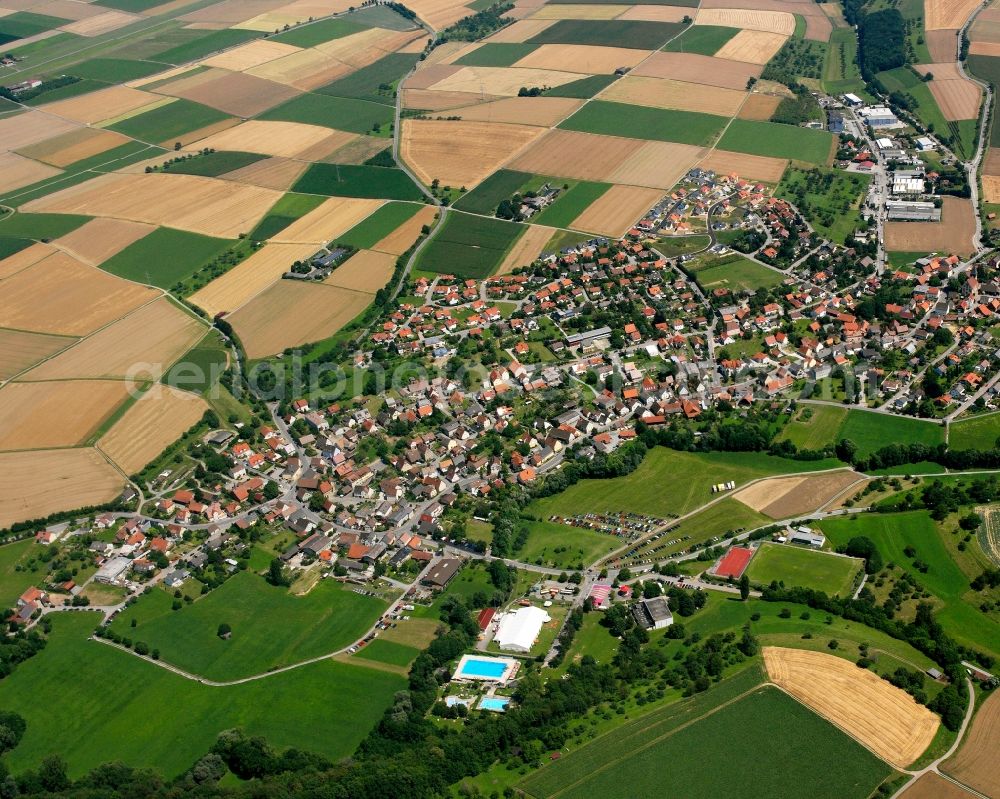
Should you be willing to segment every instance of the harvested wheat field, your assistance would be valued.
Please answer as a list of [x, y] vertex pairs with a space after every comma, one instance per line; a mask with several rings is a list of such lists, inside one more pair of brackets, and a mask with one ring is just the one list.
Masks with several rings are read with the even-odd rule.
[[172, 227], [211, 236], [234, 239], [241, 233], [250, 231], [281, 195], [279, 191], [192, 175], [158, 173], [154, 174], [108, 174], [23, 205], [24, 210], [112, 217], [160, 225], [168, 224]]
[[416, 70], [405, 82], [405, 88], [410, 89], [428, 89], [440, 82], [464, 70], [464, 67], [448, 64], [420, 62], [417, 66]]
[[307, 167], [307, 163], [279, 157], [271, 157], [219, 176], [223, 179], [235, 181], [277, 190], [286, 191], [295, 183]]
[[50, 140], [61, 135], [81, 128], [77, 123], [54, 117], [40, 111], [30, 110], [18, 115], [0, 119], [0, 142], [5, 150], [15, 151]]
[[583, 100], [554, 97], [540, 97], [532, 98], [511, 97], [493, 101], [454, 109], [448, 116], [460, 116], [462, 120], [499, 123], [505, 123], [551, 127], [566, 119], [583, 104]]
[[128, 142], [129, 138], [112, 131], [81, 127], [47, 140], [42, 143], [22, 148], [20, 154], [57, 167], [64, 167], [76, 162], [105, 152]]
[[389, 253], [395, 256], [399, 256], [412, 246], [420, 234], [423, 226], [432, 224], [436, 216], [437, 212], [433, 206], [422, 206], [418, 212], [410, 219], [405, 222], [394, 231], [375, 244], [372, 248], [380, 252]]
[[271, 242], [284, 243], [321, 245], [333, 240], [338, 236], [349, 230], [372, 213], [383, 204], [383, 200], [333, 197], [326, 200], [320, 205], [271, 238]]
[[710, 169], [720, 174], [735, 174], [745, 179], [754, 180], [770, 183], [777, 183], [781, 178], [788, 164], [788, 160], [764, 156], [757, 156], [731, 152], [722, 150], [712, 150], [698, 165], [704, 169]]
[[521, 266], [528, 265], [538, 258], [545, 246], [557, 231], [556, 229], [540, 225], [528, 225], [526, 230], [514, 244], [496, 271], [494, 275], [506, 274]]
[[9, 152], [4, 153], [0, 152], [0, 192], [4, 192], [35, 183], [60, 174], [61, 170], [46, 164]]
[[371, 294], [326, 285], [308, 284], [298, 281], [280, 280], [227, 319], [235, 329], [250, 358], [258, 358], [279, 353], [287, 348], [325, 339], [333, 335], [362, 312], [372, 301]]
[[983, 173], [989, 175], [1000, 175], [1000, 149], [992, 147], [988, 147], [983, 163]]
[[645, 143], [639, 140], [555, 129], [548, 132], [527, 150], [506, 166], [511, 169], [539, 174], [590, 180], [605, 181], [633, 155], [637, 153]]
[[33, 370], [25, 378], [32, 380], [43, 380], [81, 378], [127, 377], [137, 381], [146, 379], [159, 380], [174, 362], [195, 345], [205, 334], [205, 325], [190, 313], [180, 309], [170, 300], [163, 297], [139, 309], [81, 341], [70, 349]]
[[316, 244], [285, 244], [267, 243], [244, 261], [191, 296], [188, 300], [205, 310], [211, 318], [218, 314], [234, 311], [280, 278], [283, 273], [289, 269], [294, 262], [312, 256], [316, 250]]
[[915, 781], [911, 786], [900, 795], [900, 799], [973, 799], [974, 795], [966, 791], [954, 783], [933, 772], [928, 772]]
[[438, 91], [479, 93], [479, 95], [516, 96], [521, 88], [527, 86], [544, 86], [553, 87], [581, 79], [580, 73], [547, 69], [481, 67], [461, 67], [457, 71], [433, 84], [431, 88]]
[[758, 78], [762, 70], [761, 66], [736, 61], [689, 53], [656, 52], [630, 74], [632, 75], [674, 79], [695, 84], [702, 84], [744, 91], [749, 77]]
[[633, 68], [649, 55], [649, 51], [634, 49], [591, 45], [543, 44], [514, 64], [514, 68], [523, 68], [555, 70], [568, 70], [589, 75], [598, 74], [612, 74], [622, 67]]
[[978, 118], [981, 99], [981, 91], [978, 85], [964, 78], [955, 80], [939, 80], [935, 77], [928, 85], [945, 119], [952, 121]]
[[664, 194], [661, 190], [633, 186], [615, 185], [597, 199], [571, 223], [570, 227], [611, 237], [617, 239], [624, 235]]
[[951, 61], [938, 63], [916, 64], [912, 65], [913, 69], [921, 75], [925, 77], [929, 74], [936, 80], [942, 81], [957, 80], [965, 80], [966, 78], [959, 68], [958, 62]]
[[80, 96], [50, 103], [43, 106], [45, 112], [85, 124], [92, 124], [118, 117], [145, 107], [162, 99], [157, 95], [141, 90], [129, 88], [125, 86], [113, 86]]
[[370, 250], [360, 250], [344, 263], [336, 268], [327, 279], [322, 282], [326, 285], [373, 294], [386, 285], [393, 274], [396, 258], [392, 254]]
[[130, 475], [138, 472], [162, 453], [165, 449], [199, 421], [208, 408], [207, 403], [199, 396], [170, 387], [157, 384], [139, 398], [97, 443], [97, 447], [114, 462], [125, 473]]
[[86, 264], [93, 266], [99, 265], [127, 247], [155, 230], [155, 226], [142, 223], [110, 218], [95, 218], [75, 230], [53, 241], [54, 246]]
[[113, 467], [93, 448], [11, 453], [0, 454], [0, 528], [7, 527], [15, 522], [45, 517], [53, 513], [109, 502], [116, 497], [126, 482]]
[[989, 175], [983, 174], [981, 178], [984, 202], [995, 203], [1000, 202], [1000, 175]]
[[411, 0], [410, 9], [433, 28], [440, 30], [446, 28], [460, 19], [473, 13], [461, 0]]
[[[984, 19], [977, 19], [970, 28], [969, 34], [972, 41], [981, 41], [991, 43], [996, 43], [1000, 42], [1000, 20]], [[949, 60], [956, 57], [954, 49], [953, 49], [950, 56], [942, 60]], [[952, 32], [957, 36], [957, 31]]]
[[761, 65], [766, 64], [781, 48], [788, 37], [782, 34], [778, 34], [752, 30], [741, 31], [716, 52], [715, 57]]
[[628, 10], [618, 16], [617, 20], [629, 20], [675, 22], [681, 22], [685, 16], [691, 16], [691, 9], [677, 6], [655, 5], [636, 5], [628, 7]]
[[0, 261], [0, 280], [7, 278], [52, 255], [57, 250], [49, 244], [36, 243]]
[[444, 185], [472, 188], [545, 132], [544, 128], [520, 125], [484, 122], [422, 120], [404, 120], [400, 145], [400, 156], [426, 185], [436, 178]]
[[942, 198], [942, 218], [940, 222], [888, 222], [885, 226], [885, 246], [890, 251], [935, 252], [963, 255], [968, 255], [975, 251], [971, 241], [975, 232], [975, 213], [970, 200], [947, 196]]
[[79, 21], [61, 27], [61, 31], [86, 37], [96, 37], [119, 29], [142, 19], [140, 16], [119, 11], [108, 11]]
[[745, 91], [687, 83], [675, 80], [631, 75], [620, 79], [606, 88], [600, 95], [600, 99], [661, 108], [700, 112], [730, 117], [736, 114], [746, 95]]
[[279, 42], [259, 39], [213, 56], [201, 62], [203, 66], [213, 67], [230, 70], [236, 72], [241, 72], [295, 53], [300, 52], [301, 48]]
[[1000, 771], [997, 767], [997, 753], [1000, 748], [1000, 693], [993, 691], [978, 710], [964, 741], [955, 756], [944, 762], [942, 770], [969, 786], [988, 796], [1000, 796]]
[[[158, 92], [184, 98], [219, 110], [232, 115], [244, 118], [254, 116], [298, 95], [298, 90], [284, 85], [246, 74], [220, 71], [203, 73], [176, 81], [158, 88]], [[201, 76], [211, 75], [206, 79]]]
[[918, 704], [910, 695], [868, 670], [859, 668], [851, 661], [820, 652], [765, 646], [763, 650], [764, 661], [771, 680], [804, 704], [855, 738], [876, 754], [897, 768], [904, 768], [917, 759], [929, 746], [940, 724], [939, 717], [923, 705]]
[[55, 336], [11, 330], [0, 330], [0, 381], [7, 380], [23, 371], [71, 345], [76, 340], [69, 337]]
[[[831, 20], [823, 11], [819, 4], [797, 0], [755, 0], [745, 5], [752, 5], [755, 10], [783, 12], [803, 16], [806, 22], [805, 38], [818, 41], [828, 41], [833, 27]], [[734, 5], [733, 0], [701, 0], [700, 9], [731, 9]]]
[[734, 497], [747, 506], [774, 519], [785, 519], [817, 510], [833, 500], [850, 486], [864, 478], [850, 469], [810, 476], [767, 479], [737, 492]]
[[578, 4], [567, 3], [563, 4], [548, 4], [541, 7], [531, 16], [531, 20], [555, 20], [566, 19], [589, 20], [609, 20], [617, 18], [628, 9], [629, 5], [593, 4]]
[[627, 158], [610, 176], [610, 182], [662, 189], [670, 188], [703, 156], [705, 149], [696, 146], [669, 142], [649, 141], [643, 143], [638, 150]]
[[520, 20], [503, 28], [485, 40], [489, 43], [522, 43], [552, 26], [556, 20], [535, 17], [531, 19]]
[[111, 380], [107, 381], [72, 381], [29, 383], [9, 383], [0, 390], [0, 450], [40, 449], [73, 446], [85, 443], [128, 397], [128, 384], [124, 381]]
[[955, 29], [961, 28], [975, 9], [981, 4], [981, 0], [924, 0], [924, 24], [926, 30]]
[[969, 53], [975, 55], [982, 55], [994, 57], [1000, 57], [1000, 43], [978, 41], [970, 43]]
[[321, 87], [354, 70], [348, 65], [337, 61], [319, 50], [309, 49], [261, 65], [246, 71], [246, 73], [308, 91]]
[[353, 134], [336, 131], [319, 126], [293, 122], [277, 121], [250, 120], [196, 142], [198, 149], [209, 147], [218, 150], [238, 151], [293, 158], [301, 157], [303, 153], [318, 147], [329, 146], [331, 150], [348, 143], [354, 138]]
[[403, 89], [403, 107], [409, 109], [415, 109], [432, 112], [471, 107], [475, 104], [503, 99], [523, 99], [514, 97], [504, 98], [492, 95], [484, 95], [471, 92], [465, 92], [439, 91], [427, 89]]
[[159, 291], [135, 284], [86, 265], [61, 252], [56, 252], [5, 280], [3, 284], [3, 302], [0, 306], [0, 327], [68, 335], [86, 335], [116, 319], [157, 296]]
[[372, 28], [316, 45], [315, 49], [331, 57], [356, 68], [366, 66], [374, 60], [387, 52], [392, 52], [418, 35], [413, 31], [401, 33], [380, 28]]
[[281, 3], [276, 0], [223, 0], [209, 6], [184, 14], [181, 19], [189, 23], [219, 23], [227, 27], [272, 10]]
[[769, 120], [780, 103], [782, 98], [774, 95], [754, 93], [747, 97], [737, 115], [740, 119], [759, 120]]
[[34, 2], [28, 4], [33, 13], [56, 17], [66, 20], [76, 21], [103, 14], [105, 9], [97, 5], [92, 6], [76, 0], [47, 0], [41, 3]]
[[928, 50], [933, 61], [938, 62], [950, 61], [957, 57], [958, 39], [958, 31], [953, 29], [926, 31], [925, 37]]
[[699, 11], [695, 20], [695, 25], [708, 25], [730, 27], [748, 30], [776, 33], [788, 36], [794, 32], [795, 26], [795, 19], [793, 14], [785, 12], [764, 10], [751, 10], [731, 8], [706, 8]]

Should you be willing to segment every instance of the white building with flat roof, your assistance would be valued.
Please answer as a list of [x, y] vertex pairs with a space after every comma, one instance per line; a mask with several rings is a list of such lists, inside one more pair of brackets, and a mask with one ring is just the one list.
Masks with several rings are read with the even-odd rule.
[[502, 615], [494, 639], [501, 650], [522, 653], [529, 652], [538, 636], [543, 625], [552, 619], [544, 609], [533, 606], [526, 606]]

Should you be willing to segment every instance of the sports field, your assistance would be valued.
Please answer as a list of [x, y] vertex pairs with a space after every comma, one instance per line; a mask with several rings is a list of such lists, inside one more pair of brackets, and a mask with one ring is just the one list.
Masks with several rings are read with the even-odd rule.
[[[326, 660], [289, 672], [231, 687], [211, 687], [194, 682], [106, 645], [86, 640], [101, 618], [95, 613], [56, 614], [53, 620], [54, 633], [45, 649], [0, 683], [0, 705], [25, 717], [28, 729], [20, 745], [4, 759], [15, 773], [36, 766], [46, 756], [57, 752], [67, 763], [70, 775], [75, 778], [102, 763], [119, 760], [133, 766], [156, 768], [169, 778], [179, 775], [209, 750], [219, 731], [240, 726], [250, 735], [263, 735], [276, 748], [296, 747], [317, 752], [335, 760], [350, 755], [387, 706], [395, 692], [405, 687], [405, 678], [392, 673]], [[73, 674], [73, 690], [67, 690], [67, 674]]]
[[[163, 660], [193, 673], [217, 680], [229, 680], [264, 672], [276, 666], [286, 665], [334, 651], [349, 644], [367, 630], [384, 609], [384, 603], [374, 598], [362, 596], [329, 581], [322, 581], [304, 597], [291, 596], [286, 589], [271, 586], [256, 574], [242, 571], [205, 596], [197, 599], [199, 587], [195, 582], [184, 588], [198, 600], [176, 611], [171, 609], [172, 597], [167, 591], [156, 590], [119, 616], [112, 627], [120, 633], [159, 649]], [[222, 640], [217, 635], [218, 625], [223, 622], [231, 624], [232, 639]], [[138, 621], [136, 628], [130, 626], [133, 617]]]
[[[865, 799], [891, 772], [890, 767], [859, 744], [776, 688], [765, 686], [719, 704], [712, 703], [713, 691], [722, 691], [725, 683], [672, 709], [675, 717], [665, 720], [666, 713], [651, 714], [649, 731], [636, 730], [636, 721], [544, 768], [520, 784], [532, 796], [577, 798], [600, 796], [611, 799], [659, 794], [693, 797], [746, 796], [831, 798], [836, 799]], [[622, 752], [622, 743], [630, 746]]]
[[847, 596], [853, 587], [857, 576], [863, 565], [861, 561], [791, 545], [763, 543], [752, 558], [747, 573], [752, 582], [758, 585], [767, 586], [774, 580], [788, 587], [804, 587], [825, 592], [829, 595]]

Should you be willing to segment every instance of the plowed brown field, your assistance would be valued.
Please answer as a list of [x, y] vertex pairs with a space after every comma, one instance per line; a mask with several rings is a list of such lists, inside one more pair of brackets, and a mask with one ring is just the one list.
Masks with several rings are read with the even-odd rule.
[[630, 74], [640, 76], [669, 78], [694, 84], [702, 84], [744, 91], [749, 77], [759, 78], [762, 70], [762, 66], [690, 53], [656, 52]]
[[974, 211], [970, 200], [953, 197], [943, 197], [942, 221], [938, 222], [888, 222], [885, 226], [885, 244], [889, 251], [937, 252], [967, 255], [973, 252], [972, 238], [975, 231], [975, 222]]

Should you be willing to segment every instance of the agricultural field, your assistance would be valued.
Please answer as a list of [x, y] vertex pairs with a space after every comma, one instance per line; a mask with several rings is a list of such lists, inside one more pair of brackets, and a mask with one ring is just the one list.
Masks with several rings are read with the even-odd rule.
[[1000, 435], [1000, 415], [989, 414], [982, 416], [962, 419], [949, 425], [948, 432], [948, 442], [949, 448], [954, 450], [975, 449], [987, 449], [994, 448]]
[[[357, 594], [332, 581], [322, 581], [305, 596], [293, 596], [285, 589], [271, 586], [256, 574], [242, 571], [211, 592], [199, 597], [177, 611], [171, 609], [172, 597], [166, 590], [155, 590], [120, 615], [112, 626], [122, 634], [159, 649], [163, 660], [193, 673], [215, 680], [234, 680], [337, 650], [350, 644], [373, 624], [385, 607], [381, 600]], [[229, 640], [220, 639], [217, 634], [219, 623], [230, 623], [233, 633]], [[130, 626], [133, 618], [137, 620], [136, 627]]]
[[52, 336], [13, 330], [0, 330], [0, 381], [6, 380], [65, 349], [74, 343], [75, 339], [70, 337]]
[[478, 217], [452, 211], [437, 230], [427, 245], [421, 250], [416, 267], [427, 271], [451, 274], [461, 277], [483, 279], [498, 268], [510, 248], [525, 229], [522, 225], [497, 219]]
[[319, 196], [302, 194], [288, 193], [281, 197], [261, 220], [249, 236], [256, 241], [261, 241], [271, 238], [282, 231], [303, 216], [314, 210], [323, 203], [323, 198]]
[[824, 592], [831, 596], [848, 597], [854, 586], [856, 579], [863, 567], [863, 563], [858, 560], [790, 545], [763, 543], [755, 553], [747, 569], [747, 573], [752, 583], [766, 587], [774, 580], [788, 587], [804, 587]]
[[18, 541], [0, 546], [0, 606], [7, 608], [13, 607], [21, 594], [32, 585], [35, 579], [32, 572], [27, 569], [27, 563], [39, 554], [40, 545], [29, 539]]
[[546, 521], [535, 521], [527, 524], [530, 532], [525, 546], [516, 552], [516, 558], [522, 561], [552, 568], [577, 568], [580, 564], [589, 565], [620, 546], [622, 542], [616, 537], [594, 531]]
[[393, 199], [400, 200], [420, 200], [422, 196], [420, 191], [401, 169], [360, 165], [346, 165], [317, 163], [311, 165], [293, 186], [292, 191], [297, 193], [348, 197]]
[[217, 238], [161, 226], [99, 265], [103, 270], [126, 279], [164, 288], [169, 288], [185, 281], [197, 272], [207, 263], [234, 245], [236, 241]]
[[712, 56], [732, 39], [740, 30], [734, 27], [703, 24], [699, 24], [687, 28], [684, 33], [672, 40], [662, 49], [671, 52], [693, 53], [708, 56]]
[[820, 509], [862, 478], [859, 474], [850, 470], [835, 470], [819, 474], [766, 479], [738, 492], [733, 496], [741, 502], [754, 510], [774, 519], [784, 519], [816, 511]]
[[710, 144], [725, 125], [725, 119], [714, 115], [688, 111], [648, 108], [641, 106], [617, 104], [595, 99], [559, 126], [564, 129], [588, 133], [700, 145]]
[[582, 214], [611, 189], [611, 184], [591, 181], [579, 181], [574, 183], [557, 198], [555, 202], [538, 214], [533, 220], [540, 224], [546, 224], [558, 227], [570, 227]]
[[[5, 762], [19, 773], [56, 751], [67, 761], [69, 774], [74, 778], [111, 759], [134, 766], [155, 768], [169, 777], [180, 775], [211, 747], [219, 731], [239, 726], [251, 735], [264, 735], [277, 749], [293, 746], [317, 752], [333, 759], [349, 756], [390, 703], [394, 693], [405, 687], [405, 678], [397, 674], [326, 660], [289, 673], [229, 687], [211, 687], [186, 679], [132, 655], [87, 639], [100, 620], [98, 613], [60, 614], [53, 619], [54, 633], [45, 650], [0, 684], [0, 704], [20, 714], [28, 721], [28, 733]], [[79, 681], [74, 691], [65, 691], [65, 674], [73, 673]], [[94, 712], [94, 708], [106, 707], [107, 697], [115, 696], [115, 712]], [[150, 703], [159, 709], [151, 715]]]
[[864, 457], [890, 442], [900, 442], [921, 443], [931, 446], [944, 442], [944, 429], [938, 425], [905, 417], [871, 413], [862, 410], [850, 409], [834, 441], [844, 438], [851, 440], [858, 446], [858, 456]]
[[336, 97], [320, 94], [303, 94], [260, 115], [259, 119], [264, 120], [284, 121], [329, 127], [342, 131], [364, 134], [371, 132], [378, 133], [392, 122], [392, 108], [383, 104], [350, 98]]
[[757, 155], [791, 159], [817, 165], [826, 165], [831, 161], [833, 138], [828, 132], [752, 120], [734, 119], [718, 143], [721, 149]]
[[995, 753], [1000, 742], [1000, 695], [995, 690], [981, 704], [970, 728], [960, 748], [954, 756], [942, 764], [941, 770], [980, 792], [984, 795], [997, 795], [1000, 791], [1000, 778], [995, 767]]

